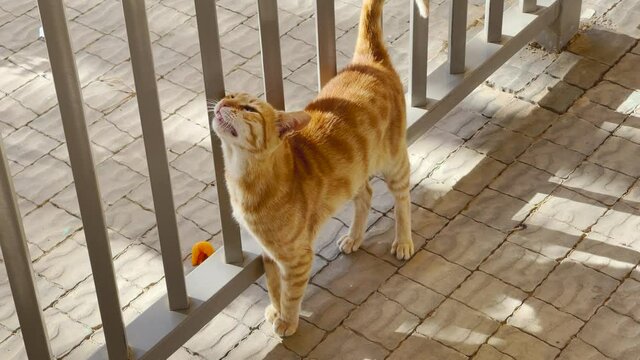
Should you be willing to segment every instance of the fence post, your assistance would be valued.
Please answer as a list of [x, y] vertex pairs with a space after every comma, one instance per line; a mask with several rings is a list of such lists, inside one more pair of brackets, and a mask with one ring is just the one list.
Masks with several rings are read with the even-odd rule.
[[18, 209], [8, 164], [4, 154], [2, 142], [0, 137], [0, 248], [4, 256], [4, 260], [11, 290], [20, 325], [22, 329], [22, 335], [27, 355], [31, 359], [51, 359], [51, 352], [47, 332], [37, 294], [30, 258], [20, 214]]
[[538, 36], [537, 42], [549, 51], [557, 52], [561, 51], [578, 31], [582, 4], [582, 0], [558, 0], [559, 12], [557, 20], [553, 23]]

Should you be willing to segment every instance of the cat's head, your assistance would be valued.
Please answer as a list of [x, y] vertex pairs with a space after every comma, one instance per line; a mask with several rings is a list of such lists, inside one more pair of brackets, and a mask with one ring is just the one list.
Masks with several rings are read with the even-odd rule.
[[265, 101], [245, 93], [235, 93], [226, 96], [208, 110], [212, 112], [211, 121], [212, 128], [224, 144], [253, 153], [260, 153], [277, 147], [286, 135], [303, 127], [310, 121], [310, 115], [304, 111], [290, 112], [278, 111]]

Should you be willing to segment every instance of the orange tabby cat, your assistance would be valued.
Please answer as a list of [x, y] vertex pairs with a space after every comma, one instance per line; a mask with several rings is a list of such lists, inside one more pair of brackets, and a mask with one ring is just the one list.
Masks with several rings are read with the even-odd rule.
[[[353, 221], [348, 234], [338, 241], [339, 249], [347, 254], [357, 250], [362, 242], [371, 201], [372, 191], [368, 181], [372, 174], [382, 173], [395, 200], [396, 236], [390, 250], [399, 259], [409, 259], [414, 251], [411, 233], [409, 186], [410, 168], [405, 138], [406, 126], [403, 86], [392, 65], [381, 36], [380, 19], [384, 0], [364, 0], [360, 21], [359, 34], [352, 63], [326, 84], [316, 99], [300, 112], [280, 112], [258, 98], [245, 94], [230, 94], [215, 105], [212, 126], [222, 142], [225, 164], [225, 173], [235, 218], [256, 237], [264, 249], [263, 259], [271, 302], [264, 315], [273, 325], [274, 331], [282, 337], [296, 332], [301, 301], [308, 281], [313, 260], [313, 242], [321, 226], [350, 199], [355, 202]], [[422, 15], [427, 16], [428, 0], [416, 0]]]

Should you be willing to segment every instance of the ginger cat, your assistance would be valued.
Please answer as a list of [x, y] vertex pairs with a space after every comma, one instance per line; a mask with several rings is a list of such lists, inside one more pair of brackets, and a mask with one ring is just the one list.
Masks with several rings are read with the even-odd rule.
[[[221, 140], [225, 163], [225, 173], [235, 218], [257, 239], [264, 249], [263, 258], [271, 304], [265, 311], [265, 318], [273, 324], [274, 332], [281, 336], [291, 336], [297, 329], [301, 301], [308, 282], [314, 256], [313, 243], [320, 228], [334, 213], [352, 199], [355, 203], [353, 221], [348, 234], [338, 241], [339, 250], [347, 254], [357, 250], [362, 243], [372, 195], [369, 179], [372, 174], [382, 174], [395, 199], [396, 236], [390, 250], [399, 259], [409, 259], [414, 252], [411, 230], [409, 182], [410, 167], [406, 145], [405, 101], [402, 83], [391, 62], [382, 39], [380, 24], [383, 0], [364, 0], [360, 19], [359, 34], [352, 63], [334, 77], [302, 112], [279, 112], [263, 100], [246, 94], [231, 94], [219, 101], [213, 109], [212, 127]], [[422, 16], [427, 16], [428, 0], [416, 0]]]

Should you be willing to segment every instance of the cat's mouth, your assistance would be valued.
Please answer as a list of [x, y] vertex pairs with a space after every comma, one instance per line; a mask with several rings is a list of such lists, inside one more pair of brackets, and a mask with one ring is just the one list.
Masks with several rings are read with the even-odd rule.
[[221, 131], [228, 133], [235, 137], [239, 136], [238, 135], [237, 131], [230, 122], [231, 121], [226, 120], [219, 109], [215, 111], [215, 119], [217, 126], [220, 130]]

